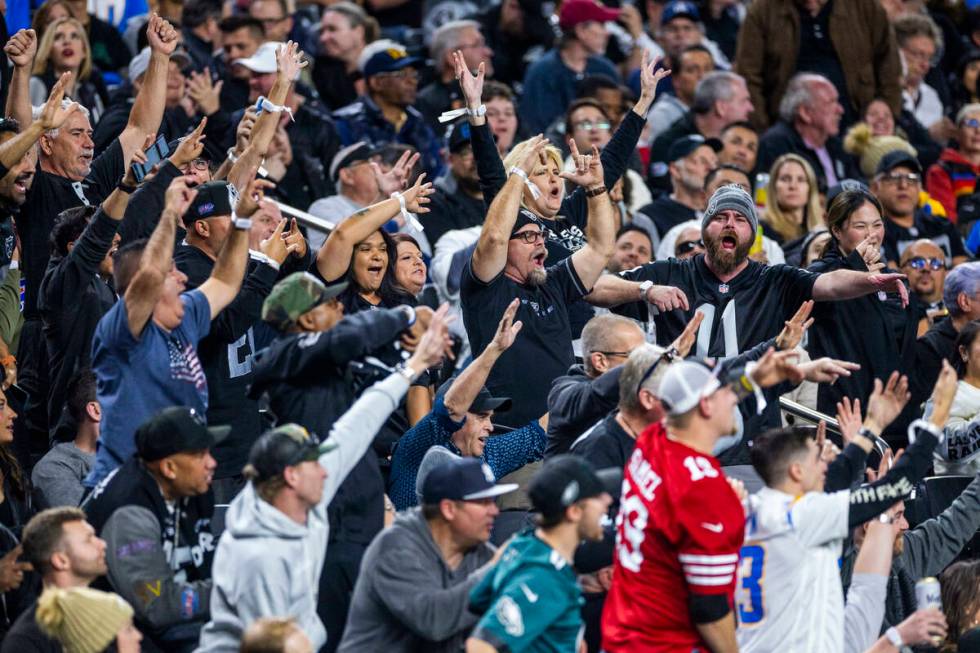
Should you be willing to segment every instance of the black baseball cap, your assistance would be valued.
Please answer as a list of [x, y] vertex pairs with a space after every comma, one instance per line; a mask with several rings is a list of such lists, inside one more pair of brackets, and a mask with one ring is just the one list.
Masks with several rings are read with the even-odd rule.
[[618, 494], [622, 483], [622, 470], [614, 467], [596, 471], [588, 459], [572, 454], [563, 454], [547, 459], [529, 484], [528, 495], [535, 510], [547, 519], [561, 516], [568, 507], [580, 500], [599, 496], [604, 493]]
[[471, 145], [471, 128], [469, 122], [465, 121], [461, 121], [450, 125], [446, 135], [446, 141], [449, 152], [453, 153], [457, 153], [464, 148]]
[[520, 208], [513, 228], [511, 232], [511, 236], [517, 233], [525, 226], [529, 224], [535, 224], [539, 226], [542, 232], [546, 232], [546, 227], [542, 220], [529, 210], [524, 207]]
[[205, 183], [196, 187], [197, 194], [185, 213], [183, 217], [184, 226], [189, 226], [198, 220], [231, 215], [234, 206], [237, 202], [237, 191], [226, 181], [220, 180]]
[[[470, 407], [468, 412], [481, 413], [492, 410], [497, 413], [502, 413], [507, 411], [512, 407], [512, 402], [511, 398], [505, 397], [493, 397], [484, 385], [480, 390]], [[442, 384], [437, 391], [437, 397], [444, 398], [449, 389], [458, 377], [458, 375], [451, 378]]]
[[138, 457], [147, 462], [156, 461], [177, 453], [210, 449], [223, 440], [230, 433], [231, 427], [227, 425], [208, 427], [204, 414], [195, 409], [181, 406], [173, 406], [162, 410], [140, 425], [135, 434], [135, 441]]
[[330, 165], [329, 172], [331, 180], [336, 184], [340, 171], [356, 163], [366, 162], [379, 153], [379, 151], [371, 146], [367, 141], [359, 141], [340, 150], [333, 158]]
[[328, 440], [320, 443], [317, 438], [303, 427], [296, 424], [291, 423], [277, 427], [266, 432], [254, 443], [250, 452], [248, 462], [257, 471], [257, 477], [253, 480], [260, 482], [279, 476], [287, 468], [304, 462], [317, 461], [321, 455], [337, 448], [337, 444]]
[[716, 153], [721, 151], [724, 147], [721, 141], [715, 138], [706, 138], [698, 134], [691, 134], [675, 141], [671, 145], [668, 151], [667, 162], [670, 163], [688, 156], [700, 147], [705, 145], [713, 149]]
[[921, 165], [915, 156], [906, 150], [901, 149], [897, 149], [889, 152], [882, 156], [875, 171], [876, 175], [889, 172], [895, 168], [901, 166], [905, 166], [910, 168], [919, 174], [923, 173]]
[[422, 486], [422, 503], [427, 504], [436, 504], [445, 499], [467, 501], [495, 497], [512, 491], [518, 488], [518, 484], [497, 484], [493, 473], [489, 466], [479, 458], [461, 458], [447, 461], [433, 468], [424, 479]]

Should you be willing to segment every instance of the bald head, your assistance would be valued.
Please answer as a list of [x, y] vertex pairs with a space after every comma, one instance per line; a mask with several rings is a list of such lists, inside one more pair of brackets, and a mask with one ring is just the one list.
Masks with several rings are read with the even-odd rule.
[[634, 349], [645, 342], [645, 334], [636, 322], [624, 317], [612, 314], [607, 314], [593, 317], [582, 330], [582, 345], [584, 365], [588, 376], [595, 378], [607, 371], [623, 364]]
[[946, 267], [946, 257], [944, 251], [932, 241], [927, 239], [920, 239], [907, 246], [900, 256], [900, 265], [902, 272], [907, 275], [911, 288], [920, 300], [928, 304], [932, 304], [941, 300], [947, 272]]

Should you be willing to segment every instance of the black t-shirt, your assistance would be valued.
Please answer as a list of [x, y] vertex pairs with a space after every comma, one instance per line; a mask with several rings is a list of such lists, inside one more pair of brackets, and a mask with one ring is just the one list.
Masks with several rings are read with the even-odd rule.
[[668, 231], [673, 227], [684, 222], [698, 219], [696, 211], [676, 201], [666, 194], [659, 197], [649, 204], [638, 210], [651, 218], [657, 229], [659, 237], [663, 238]]
[[[635, 447], [636, 440], [618, 423], [615, 413], [609, 415], [587, 431], [571, 445], [570, 452], [588, 459], [595, 469], [603, 469], [613, 467], [620, 469], [624, 468]], [[618, 504], [618, 497], [614, 497], [614, 502]]]
[[[684, 260], [671, 259], [647, 264], [619, 274], [622, 278], [632, 281], [652, 280], [655, 284], [677, 287], [686, 294], [690, 308], [689, 312], [678, 309], [655, 316], [658, 343], [667, 345], [680, 335], [697, 309], [706, 315], [699, 330], [696, 351], [697, 356], [732, 357], [777, 335], [803, 302], [811, 298], [813, 286], [819, 274], [785, 265], [768, 266], [753, 261], [732, 280], [724, 284], [706, 267], [703, 254]], [[644, 321], [648, 319], [645, 303], [635, 302], [615, 308], [615, 312]]]
[[112, 192], [124, 174], [124, 159], [121, 145], [117, 138], [107, 150], [93, 161], [89, 175], [78, 183], [67, 178], [42, 171], [39, 164], [25, 203], [15, 217], [16, 228], [21, 240], [22, 254], [22, 266], [26, 284], [24, 307], [24, 318], [38, 318], [37, 303], [39, 287], [45, 273], [50, 254], [49, 237], [58, 215], [65, 209], [85, 205], [97, 206]]
[[883, 245], [886, 260], [897, 265], [904, 250], [915, 241], [921, 239], [929, 239], [944, 251], [947, 266], [952, 266], [952, 257], [970, 257], [963, 240], [956, 228], [948, 219], [937, 217], [919, 210], [915, 212], [913, 226], [908, 228], [902, 226], [889, 219], [885, 220], [885, 235]]
[[355, 84], [360, 75], [356, 72], [351, 74], [347, 72], [344, 62], [322, 54], [315, 59], [312, 74], [313, 81], [322, 102], [331, 110], [337, 110], [357, 101], [358, 95]]
[[42, 632], [35, 619], [36, 601], [22, 612], [4, 638], [0, 649], [0, 653], [62, 653], [63, 649], [57, 641], [50, 638]]
[[514, 398], [513, 408], [500, 416], [500, 424], [518, 427], [538, 418], [547, 411], [547, 396], [553, 380], [564, 374], [573, 361], [572, 334], [567, 305], [580, 299], [590, 291], [584, 287], [569, 258], [565, 258], [547, 270], [547, 281], [540, 287], [531, 287], [517, 283], [501, 273], [489, 282], [480, 281], [472, 271], [472, 261], [467, 265], [462, 277], [460, 290], [462, 314], [471, 347], [474, 352], [482, 352], [495, 335], [500, 318], [512, 300], [519, 297], [520, 303], [515, 319], [523, 322], [523, 328], [515, 342], [500, 358], [491, 372], [486, 384], [493, 396]]

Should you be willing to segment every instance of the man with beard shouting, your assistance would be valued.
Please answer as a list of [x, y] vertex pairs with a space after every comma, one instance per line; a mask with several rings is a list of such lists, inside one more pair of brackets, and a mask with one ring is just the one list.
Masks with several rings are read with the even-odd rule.
[[[601, 276], [587, 300], [598, 306], [617, 307], [616, 312], [644, 321], [650, 318], [647, 305], [652, 303], [658, 343], [667, 346], [678, 336], [697, 310], [705, 314], [698, 332], [695, 354], [699, 357], [732, 357], [776, 336], [804, 300], [829, 301], [850, 299], [876, 292], [898, 292], [906, 304], [908, 295], [903, 274], [879, 274], [845, 269], [820, 275], [787, 265], [768, 266], [749, 260], [748, 255], [756, 236], [758, 220], [753, 200], [746, 191], [736, 185], [727, 185], [715, 190], [702, 217], [702, 238], [706, 251], [689, 259], [657, 261], [618, 274]], [[753, 432], [749, 423], [745, 432]]]

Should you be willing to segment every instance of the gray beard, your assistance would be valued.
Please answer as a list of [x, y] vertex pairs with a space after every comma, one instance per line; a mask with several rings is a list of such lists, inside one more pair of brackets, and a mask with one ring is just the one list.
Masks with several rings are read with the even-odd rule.
[[544, 269], [535, 269], [528, 273], [525, 283], [528, 286], [537, 287], [543, 286], [547, 280], [547, 271]]

